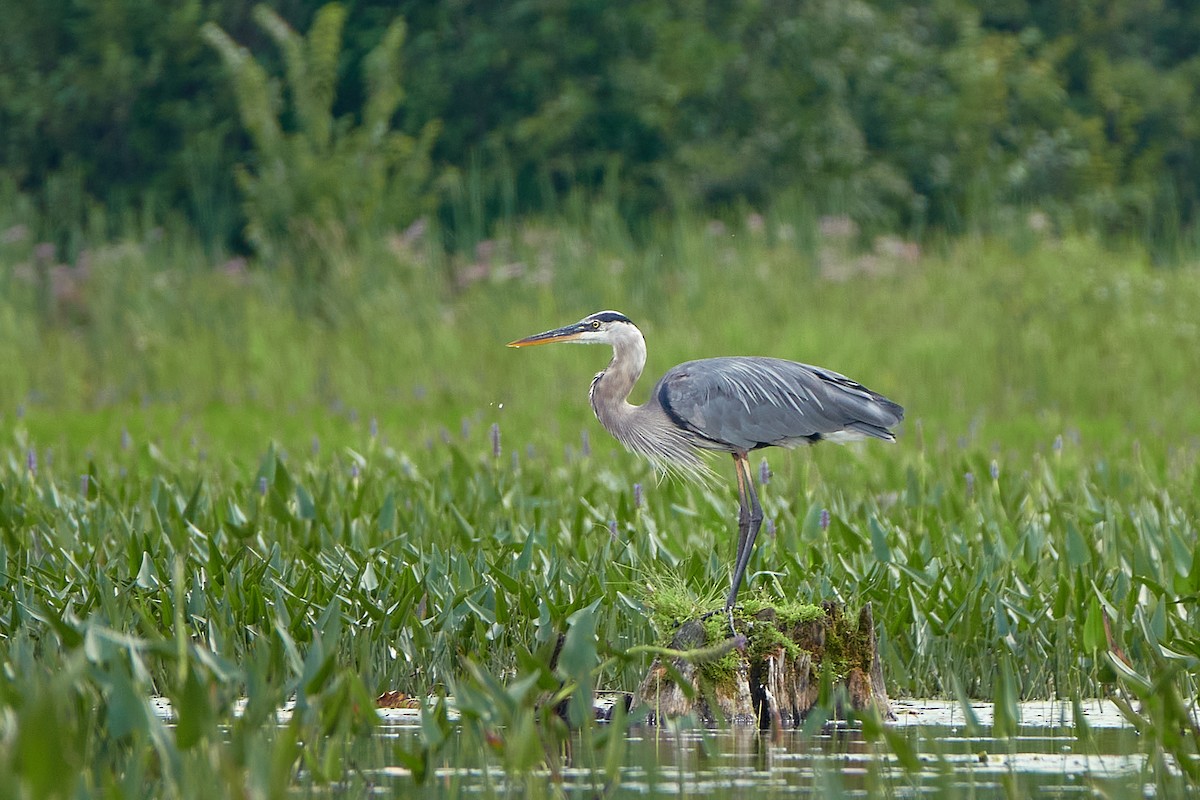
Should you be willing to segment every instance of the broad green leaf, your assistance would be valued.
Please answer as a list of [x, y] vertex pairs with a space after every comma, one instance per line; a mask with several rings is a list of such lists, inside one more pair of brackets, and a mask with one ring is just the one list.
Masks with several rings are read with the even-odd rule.
[[1083, 623], [1082, 636], [1082, 644], [1084, 649], [1089, 652], [1096, 652], [1107, 649], [1107, 639], [1104, 628], [1103, 614], [1100, 603], [1097, 597], [1093, 595], [1089, 597], [1085, 619]]

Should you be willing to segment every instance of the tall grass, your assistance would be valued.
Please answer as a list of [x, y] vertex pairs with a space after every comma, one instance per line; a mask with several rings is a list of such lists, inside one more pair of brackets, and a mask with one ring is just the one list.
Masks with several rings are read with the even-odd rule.
[[[97, 246], [70, 263], [28, 238], [0, 245], [0, 354], [8, 368], [0, 394], [5, 409], [24, 406], [35, 431], [40, 408], [60, 423], [65, 413], [164, 404], [196, 417], [224, 406], [253, 417], [322, 407], [352, 409], [407, 434], [432, 432], [504, 401], [507, 427], [572, 437], [586, 423], [578, 395], [604, 355], [574, 351], [528, 354], [504, 351], [500, 345], [519, 334], [609, 306], [625, 311], [646, 331], [650, 345], [649, 374], [698, 354], [761, 353], [820, 363], [855, 376], [898, 397], [929, 436], [960, 437], [1025, 449], [1074, 430], [1105, 443], [1184, 442], [1198, 424], [1189, 379], [1200, 368], [1194, 313], [1200, 288], [1195, 269], [1158, 270], [1136, 249], [1113, 253], [1085, 236], [1028, 241], [1028, 235], [949, 243], [922, 254], [888, 251], [817, 233], [810, 220], [773, 217], [755, 222], [662, 221], [638, 243], [629, 236], [611, 212], [600, 206], [570, 225], [531, 222], [473, 252], [448, 257], [428, 244], [437, 234], [413, 232], [379, 240], [372, 249], [344, 253], [319, 315], [298, 312], [286, 280], [237, 260], [210, 264], [199, 248], [181, 247], [171, 237]], [[541, 424], [547, 419], [571, 428], [570, 436]]]

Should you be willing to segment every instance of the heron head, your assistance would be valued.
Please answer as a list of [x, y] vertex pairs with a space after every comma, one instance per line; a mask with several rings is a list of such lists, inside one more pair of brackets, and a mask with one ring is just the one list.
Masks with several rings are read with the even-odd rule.
[[590, 315], [575, 323], [510, 342], [508, 346], [515, 347], [531, 346], [559, 342], [614, 344], [619, 338], [638, 332], [636, 328], [627, 316], [615, 311], [601, 311]]

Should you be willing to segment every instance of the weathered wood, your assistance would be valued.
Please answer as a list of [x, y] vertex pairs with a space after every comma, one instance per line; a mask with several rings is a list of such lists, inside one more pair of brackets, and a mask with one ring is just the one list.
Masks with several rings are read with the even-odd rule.
[[676, 634], [670, 647], [693, 655], [668, 659], [668, 664], [657, 658], [634, 695], [634, 706], [643, 705], [650, 709], [648, 720], [651, 724], [690, 713], [703, 723], [785, 728], [798, 726], [820, 699], [822, 670], [830, 668], [833, 679], [834, 714], [846, 716], [843, 701], [857, 712], [872, 708], [885, 717], [891, 716], [879, 657], [870, 604], [863, 607], [856, 622], [845, 617], [840, 604], [826, 603], [810, 612], [781, 614], [774, 608], [764, 608], [749, 619], [737, 619], [738, 632], [746, 635], [745, 647], [732, 653], [715, 652], [721, 659], [704, 662], [693, 656], [713, 644], [707, 635], [714, 627], [696, 619], [683, 624]]

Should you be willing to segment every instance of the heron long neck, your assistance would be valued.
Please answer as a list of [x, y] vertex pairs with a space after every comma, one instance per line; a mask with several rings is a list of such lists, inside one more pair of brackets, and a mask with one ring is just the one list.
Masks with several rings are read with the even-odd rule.
[[630, 423], [637, 414], [640, 407], [628, 404], [628, 396], [643, 370], [646, 359], [645, 339], [635, 329], [613, 341], [613, 359], [605, 370], [598, 374], [592, 383], [590, 394], [591, 403], [598, 420], [612, 435], [624, 444], [629, 445]]

